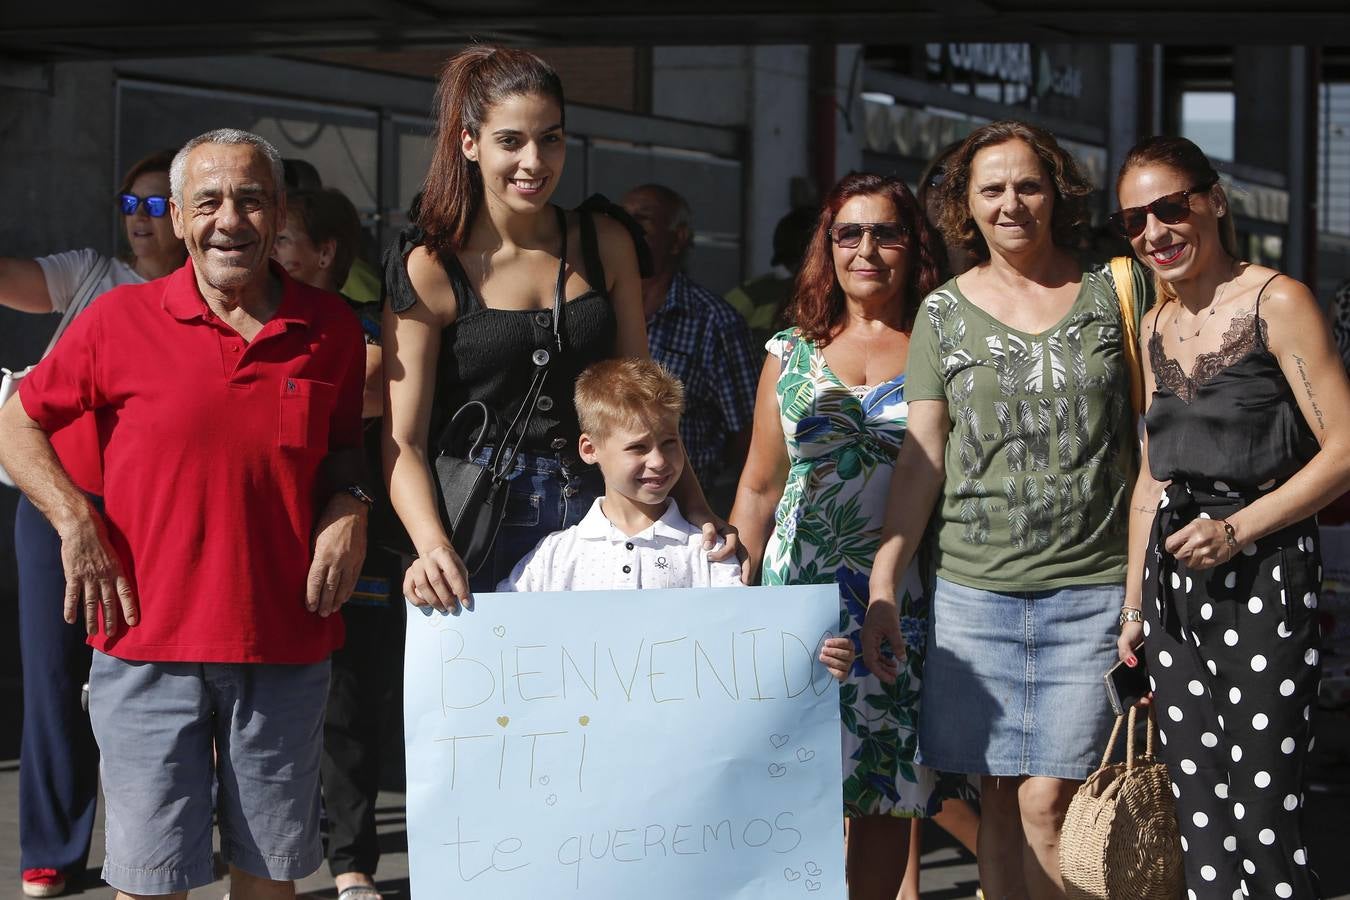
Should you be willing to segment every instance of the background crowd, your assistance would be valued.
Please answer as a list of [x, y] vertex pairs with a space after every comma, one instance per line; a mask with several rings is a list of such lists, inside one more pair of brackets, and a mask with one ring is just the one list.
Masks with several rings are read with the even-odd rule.
[[[1146, 139], [1119, 172], [1116, 250], [1134, 262], [1108, 267], [1082, 202], [1090, 188], [1073, 157], [1042, 129], [1011, 121], [982, 126], [935, 158], [915, 194], [899, 179], [858, 172], [842, 179], [815, 209], [787, 210], [774, 234], [774, 268], [722, 299], [683, 271], [698, 215], [671, 185], [650, 184], [568, 211], [548, 203], [565, 163], [563, 85], [534, 55], [479, 47], [456, 56], [443, 76], [435, 154], [410, 226], [385, 256], [377, 295], [355, 207], [307, 166], [240, 132], [214, 132], [136, 163], [118, 193], [131, 254], [112, 260], [86, 250], [0, 263], [0, 302], [31, 313], [61, 312], [118, 286], [131, 286], [80, 313], [0, 418], [0, 459], [25, 492], [18, 521], [25, 700], [21, 811], [25, 892], [54, 896], [88, 855], [100, 748], [109, 813], [107, 880], [128, 896], [182, 893], [207, 882], [212, 783], [234, 782], [216, 801], [236, 898], [272, 896], [319, 863], [319, 783], [327, 822], [327, 863], [344, 900], [377, 898], [374, 803], [400, 671], [403, 601], [444, 607], [496, 586], [546, 534], [580, 523], [605, 488], [577, 451], [582, 431], [572, 387], [588, 366], [615, 357], [652, 358], [684, 385], [680, 438], [689, 464], [671, 491], [683, 515], [757, 584], [837, 583], [840, 625], [859, 653], [840, 691], [850, 896], [918, 898], [917, 822], [933, 817], [976, 855], [987, 897], [1062, 897], [1058, 831], [1074, 789], [1093, 770], [1112, 723], [1100, 677], [1116, 660], [1147, 658], [1182, 830], [1187, 880], [1196, 896], [1319, 896], [1299, 830], [1302, 768], [1317, 689], [1319, 561], [1314, 513], [1350, 488], [1350, 388], [1329, 327], [1306, 287], [1236, 256], [1226, 196], [1205, 156], [1185, 139]], [[525, 415], [501, 529], [486, 564], [470, 573], [440, 515], [432, 460], [452, 445], [451, 414], [477, 401], [504, 423]], [[244, 535], [217, 565], [252, 577], [225, 579], [188, 603], [199, 617], [237, 591], [258, 597], [209, 640], [187, 620], [160, 626], [174, 602], [169, 576], [195, 540]], [[175, 485], [156, 490], [145, 444], [174, 418], [237, 431], [238, 471], [199, 474], [182, 458]], [[264, 599], [292, 592], [329, 622], [300, 647], [277, 641]], [[264, 804], [285, 808], [301, 835], [249, 835]], [[182, 716], [134, 749], [131, 734], [169, 711]], [[247, 712], [283, 716], [287, 731], [250, 733]], [[197, 349], [172, 392], [159, 384], [172, 358]], [[249, 410], [280, 426], [281, 438], [234, 422]], [[323, 722], [274, 705], [314, 696]], [[176, 344], [121, 360], [150, 333]], [[238, 502], [270, 487], [280, 499], [260, 510]], [[292, 787], [281, 797], [261, 787], [282, 772]], [[172, 328], [154, 317], [159, 278]], [[1145, 302], [1122, 309], [1121, 279]], [[147, 787], [169, 765], [185, 779]], [[316, 345], [290, 337], [304, 328], [327, 336]], [[267, 563], [288, 546], [303, 562]]]

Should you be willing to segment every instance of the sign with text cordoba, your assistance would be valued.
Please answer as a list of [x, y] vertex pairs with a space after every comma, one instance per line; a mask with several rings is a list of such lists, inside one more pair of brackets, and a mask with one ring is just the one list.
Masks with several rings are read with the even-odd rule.
[[838, 596], [833, 584], [798, 587], [478, 595], [474, 609], [454, 616], [412, 609], [408, 619], [405, 682], [409, 859], [414, 898], [641, 898], [649, 900], [845, 897], [842, 851], [841, 757], [837, 683], [817, 660], [820, 641], [838, 622]]

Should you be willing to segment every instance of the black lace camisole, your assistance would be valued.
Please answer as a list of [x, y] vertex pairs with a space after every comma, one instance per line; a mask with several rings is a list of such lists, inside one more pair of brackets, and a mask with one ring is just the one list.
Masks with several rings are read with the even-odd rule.
[[1199, 355], [1190, 374], [1164, 352], [1156, 318], [1147, 349], [1156, 384], [1146, 418], [1150, 472], [1159, 481], [1218, 481], [1234, 489], [1258, 487], [1291, 476], [1311, 459], [1320, 447], [1296, 403], [1292, 390], [1266, 342], [1266, 326], [1260, 315], [1260, 298], [1274, 276], [1259, 290], [1252, 314], [1234, 319], [1217, 350]]

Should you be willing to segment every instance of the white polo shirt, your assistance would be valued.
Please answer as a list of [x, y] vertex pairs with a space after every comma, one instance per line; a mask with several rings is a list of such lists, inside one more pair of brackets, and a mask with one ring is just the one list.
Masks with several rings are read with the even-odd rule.
[[612, 524], [605, 515], [599, 498], [578, 525], [546, 536], [497, 587], [497, 591], [547, 591], [713, 587], [741, 586], [740, 565], [736, 561], [711, 562], [702, 548], [702, 532], [683, 518], [675, 501], [669, 498], [667, 510], [659, 520], [637, 535], [628, 536]]

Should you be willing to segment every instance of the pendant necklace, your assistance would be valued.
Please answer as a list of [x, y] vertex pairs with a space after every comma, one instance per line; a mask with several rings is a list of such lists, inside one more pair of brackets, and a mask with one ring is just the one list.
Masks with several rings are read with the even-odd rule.
[[1188, 336], [1182, 335], [1178, 316], [1174, 316], [1172, 322], [1177, 342], [1182, 343], [1197, 337], [1216, 312], [1226, 288], [1234, 280], [1231, 276], [1229, 280], [1220, 285], [1208, 309], [1208, 313], [1197, 317], [1201, 320], [1199, 326]]

